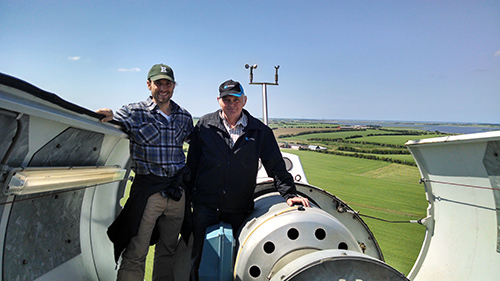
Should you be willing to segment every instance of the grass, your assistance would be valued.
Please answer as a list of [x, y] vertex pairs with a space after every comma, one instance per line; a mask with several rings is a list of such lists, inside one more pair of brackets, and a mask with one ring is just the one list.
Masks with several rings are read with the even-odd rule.
[[[403, 221], [416, 220], [426, 216], [427, 203], [425, 198], [424, 187], [418, 184], [419, 172], [416, 167], [388, 163], [380, 161], [338, 156], [312, 152], [287, 149], [283, 151], [299, 155], [307, 178], [310, 184], [322, 188], [340, 198], [361, 214], [393, 221]], [[388, 223], [366, 217], [362, 217], [374, 234], [381, 248], [387, 263], [403, 273], [407, 275], [411, 269], [418, 255], [425, 233], [425, 227], [417, 224], [399, 223]]]
[[[411, 165], [415, 165], [415, 161], [403, 145], [409, 140], [415, 140], [443, 136], [446, 134], [440, 134], [414, 130], [402, 131], [405, 129], [396, 130], [374, 129], [352, 130], [349, 131], [341, 130], [334, 132], [320, 132], [313, 128], [300, 128], [293, 134], [293, 128], [287, 128], [287, 131], [283, 131], [279, 128], [274, 130], [274, 134], [282, 137], [278, 138], [278, 142], [284, 142], [305, 145], [316, 145], [324, 147], [330, 152], [351, 155], [356, 155], [362, 158], [368, 158], [373, 159], [375, 158], [384, 159], [388, 162], [392, 162]], [[341, 139], [343, 141], [334, 141]], [[315, 133], [307, 133], [313, 131]], [[288, 134], [281, 134], [286, 132]]]
[[[432, 133], [420, 135], [394, 135], [372, 136], [367, 136], [370, 134], [391, 134], [391, 131], [384, 131], [368, 129], [367, 130], [351, 131], [340, 131], [336, 132], [320, 133], [306, 134], [281, 138], [279, 138], [279, 141], [292, 141], [303, 142], [307, 141], [312, 138], [344, 138], [349, 137], [355, 135], [359, 135], [363, 137], [349, 139], [353, 141], [383, 143], [390, 144], [395, 144], [404, 145], [405, 141], [411, 140], [429, 138], [443, 136], [443, 134], [434, 134]], [[306, 129], [301, 129], [296, 132], [306, 132]], [[281, 133], [278, 128], [274, 134]], [[287, 130], [288, 133], [291, 134], [293, 130]], [[310, 132], [316, 129], [309, 129]]]

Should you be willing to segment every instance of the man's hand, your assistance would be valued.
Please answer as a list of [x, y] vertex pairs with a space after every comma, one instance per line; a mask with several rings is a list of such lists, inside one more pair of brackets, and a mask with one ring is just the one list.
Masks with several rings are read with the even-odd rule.
[[100, 118], [100, 122], [105, 122], [109, 121], [113, 119], [113, 111], [111, 109], [107, 108], [103, 108], [95, 111], [96, 113], [104, 115], [104, 116], [101, 120]]
[[299, 197], [295, 197], [287, 199], [286, 203], [290, 206], [297, 205], [301, 205], [305, 207], [310, 207], [310, 206], [309, 202], [307, 198]]

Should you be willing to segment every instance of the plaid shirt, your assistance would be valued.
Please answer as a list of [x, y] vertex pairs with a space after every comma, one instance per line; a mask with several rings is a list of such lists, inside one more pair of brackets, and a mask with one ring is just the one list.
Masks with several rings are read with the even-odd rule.
[[246, 115], [242, 112], [242, 117], [238, 120], [233, 128], [231, 128], [224, 115], [221, 110], [220, 115], [220, 116], [227, 131], [231, 138], [231, 143], [230, 147], [232, 148], [236, 142], [239, 137], [243, 135], [244, 131], [243, 131], [245, 127], [246, 127], [248, 123], [248, 119]]
[[185, 155], [183, 151], [183, 143], [188, 140], [193, 129], [193, 122], [191, 114], [171, 100], [170, 101], [172, 109], [171, 120], [167, 121], [165, 117], [161, 115], [158, 105], [150, 97], [145, 101], [130, 104], [124, 106], [115, 113], [114, 119], [121, 122], [129, 136], [130, 142], [130, 152], [133, 162], [133, 169], [136, 174], [153, 174], [159, 176], [163, 176], [172, 177], [181, 169], [185, 166]]

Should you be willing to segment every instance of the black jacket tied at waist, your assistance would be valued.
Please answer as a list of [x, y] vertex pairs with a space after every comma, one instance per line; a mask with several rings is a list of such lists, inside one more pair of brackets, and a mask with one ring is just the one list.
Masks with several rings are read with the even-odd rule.
[[[114, 251], [115, 261], [118, 262], [120, 256], [130, 242], [131, 238], [137, 235], [141, 220], [149, 197], [158, 192], [162, 192], [163, 195], [176, 194], [183, 187], [189, 176], [189, 169], [185, 167], [172, 177], [162, 177], [150, 174], [146, 175], [136, 175], [130, 191], [130, 195], [124, 207], [115, 220], [109, 227], [106, 234], [114, 245]], [[182, 236], [185, 240], [189, 238], [191, 227], [183, 225], [190, 221], [185, 219], [181, 230]], [[150, 241], [150, 245], [155, 245], [159, 238], [159, 230], [155, 227]], [[185, 212], [185, 217], [189, 216], [190, 212]], [[176, 196], [170, 197], [174, 199], [180, 200]], [[186, 203], [186, 209], [190, 205]]]

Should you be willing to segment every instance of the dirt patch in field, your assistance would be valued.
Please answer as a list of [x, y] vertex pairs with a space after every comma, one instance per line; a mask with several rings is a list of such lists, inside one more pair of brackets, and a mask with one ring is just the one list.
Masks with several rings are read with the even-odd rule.
[[360, 175], [373, 178], [382, 179], [406, 178], [411, 178], [413, 175], [415, 183], [419, 181], [419, 177], [415, 177], [413, 171], [414, 167], [396, 164], [392, 164], [385, 167], [369, 171]]
[[294, 135], [298, 133], [306, 132], [323, 131], [329, 131], [336, 130], [333, 128], [279, 128], [272, 130], [277, 140], [279, 136], [284, 135]]

